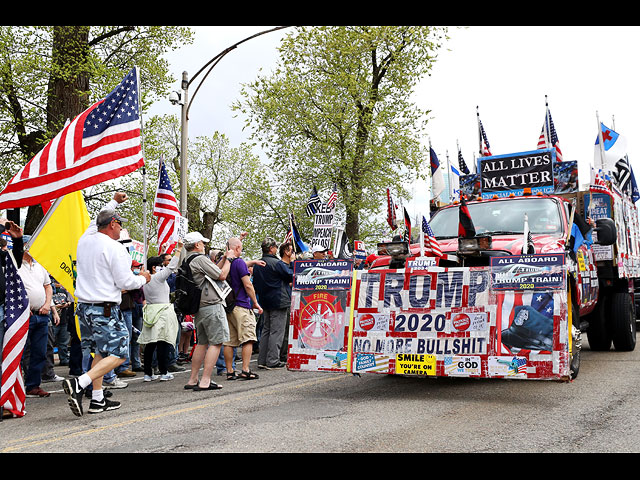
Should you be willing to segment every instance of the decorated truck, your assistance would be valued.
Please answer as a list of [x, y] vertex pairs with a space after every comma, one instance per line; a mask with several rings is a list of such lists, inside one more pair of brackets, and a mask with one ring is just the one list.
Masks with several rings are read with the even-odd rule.
[[433, 377], [506, 378], [572, 380], [578, 375], [583, 332], [592, 350], [634, 350], [636, 340], [634, 279], [640, 276], [640, 241], [637, 209], [632, 201], [607, 181], [597, 179], [586, 192], [577, 190], [577, 175], [563, 178], [559, 172], [578, 167], [555, 161], [555, 149], [484, 158], [479, 165], [481, 190], [437, 210], [428, 221], [424, 218], [418, 236], [405, 232], [407, 239], [378, 244], [378, 253], [365, 269], [355, 268], [352, 260], [295, 261], [290, 321], [288, 366], [289, 370], [410, 375]]

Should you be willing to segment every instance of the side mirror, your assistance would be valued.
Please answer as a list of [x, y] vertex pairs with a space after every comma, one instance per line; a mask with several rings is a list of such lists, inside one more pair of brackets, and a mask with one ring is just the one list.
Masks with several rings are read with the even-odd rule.
[[595, 230], [597, 241], [596, 239], [596, 243], [600, 245], [612, 245], [616, 243], [617, 237], [617, 232], [615, 224], [613, 220], [609, 218], [602, 218], [596, 220], [596, 226]]

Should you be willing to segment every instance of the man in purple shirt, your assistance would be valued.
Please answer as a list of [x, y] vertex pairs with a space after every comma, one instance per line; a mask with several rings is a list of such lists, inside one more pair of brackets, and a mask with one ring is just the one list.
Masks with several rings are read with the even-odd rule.
[[[241, 257], [243, 247], [240, 238], [233, 237], [228, 240], [228, 249], [235, 254], [235, 259], [232, 259], [228, 277], [229, 283], [235, 294], [235, 306], [232, 311], [227, 313], [227, 318], [229, 327], [230, 341], [224, 343], [224, 354], [228, 380], [239, 378], [248, 380], [258, 378], [258, 376], [250, 370], [250, 361], [253, 348], [253, 343], [257, 341], [256, 330], [256, 317], [252, 309], [252, 305], [259, 315], [263, 311], [258, 303], [251, 279], [247, 264]], [[242, 347], [242, 370], [238, 376], [233, 369], [233, 355], [234, 347]]]

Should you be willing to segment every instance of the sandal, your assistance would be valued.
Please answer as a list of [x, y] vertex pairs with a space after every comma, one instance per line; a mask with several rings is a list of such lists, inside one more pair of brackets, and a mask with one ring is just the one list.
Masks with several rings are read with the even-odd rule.
[[212, 381], [208, 387], [200, 387], [199, 385], [194, 388], [193, 390], [194, 392], [199, 391], [215, 390], [220, 389], [223, 387], [219, 385]]
[[249, 370], [250, 371], [241, 371], [239, 378], [246, 380], [257, 379], [259, 378], [259, 376]]
[[235, 371], [231, 372], [227, 372], [226, 377], [227, 375], [227, 380], [236, 380], [238, 377]]

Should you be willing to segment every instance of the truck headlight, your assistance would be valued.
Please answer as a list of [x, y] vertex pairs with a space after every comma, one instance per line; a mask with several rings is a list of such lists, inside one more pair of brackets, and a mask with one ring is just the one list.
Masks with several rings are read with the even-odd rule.
[[492, 246], [492, 238], [489, 236], [479, 236], [471, 238], [458, 238], [458, 253], [463, 254], [471, 254], [478, 253], [482, 250], [490, 250]]

